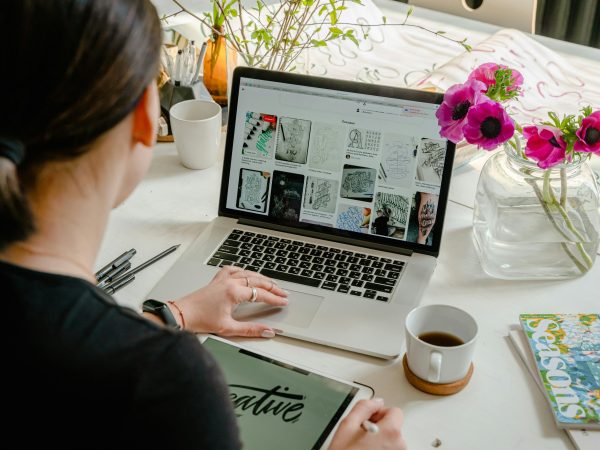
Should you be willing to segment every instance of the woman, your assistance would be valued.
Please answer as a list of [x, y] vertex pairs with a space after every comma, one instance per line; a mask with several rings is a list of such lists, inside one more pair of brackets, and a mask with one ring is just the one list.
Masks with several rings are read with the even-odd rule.
[[[149, 167], [159, 109], [156, 82], [162, 29], [153, 6], [148, 0], [8, 0], [3, 3], [0, 27], [6, 52], [3, 60], [11, 64], [0, 72], [4, 92], [0, 126], [0, 277], [6, 313], [5, 370], [8, 374], [9, 403], [6, 407], [14, 430], [27, 426], [29, 432], [18, 436], [24, 445], [37, 442], [59, 443], [62, 448], [99, 446], [227, 449], [241, 446], [225, 383], [213, 359], [203, 349], [193, 334], [164, 326], [160, 317], [145, 312], [146, 317], [121, 307], [94, 285], [93, 267], [111, 209], [129, 195]], [[260, 274], [225, 268], [207, 286], [168, 305], [178, 325], [192, 332], [212, 332], [227, 336], [239, 335], [273, 337], [274, 331], [265, 325], [238, 323], [230, 316], [235, 305], [256, 296], [258, 301], [280, 306], [287, 304], [285, 292]], [[401, 412], [376, 399], [358, 405], [340, 427], [331, 448], [405, 448], [400, 432]], [[382, 432], [368, 435], [359, 425], [367, 418], [379, 423]]]

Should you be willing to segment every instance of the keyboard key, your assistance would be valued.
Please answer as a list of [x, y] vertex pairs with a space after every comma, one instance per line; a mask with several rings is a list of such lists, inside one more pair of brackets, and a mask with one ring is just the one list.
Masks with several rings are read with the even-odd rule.
[[304, 277], [300, 275], [296, 275], [287, 273], [281, 273], [277, 271], [273, 270], [265, 269], [261, 269], [260, 273], [268, 277], [273, 278], [278, 280], [287, 281], [310, 286], [317, 287], [321, 284], [321, 280], [311, 277]]
[[247, 265], [245, 269], [248, 271], [258, 272], [260, 268], [260, 267], [252, 265]]
[[350, 257], [348, 257], [346, 261], [347, 262], [351, 264], [356, 264], [359, 260], [359, 258], [354, 256]]
[[254, 259], [250, 257], [243, 257], [240, 259], [240, 263], [247, 264], [253, 263], [251, 262], [254, 261]]
[[279, 256], [274, 259], [275, 264], [276, 263], [281, 264], [285, 264], [287, 260], [285, 257], [284, 257]]
[[364, 267], [358, 264], [352, 264], [349, 266], [349, 270], [354, 271], [359, 271]]
[[253, 248], [253, 245], [249, 243], [242, 243], [241, 247], [240, 248], [245, 250], [249, 250]]
[[264, 266], [265, 269], [275, 269], [277, 266], [277, 264], [273, 262], [266, 262]]
[[223, 260], [219, 265], [219, 267], [225, 267], [223, 266], [233, 265], [234, 263], [233, 261], [225, 260]]
[[252, 239], [252, 237], [250, 236], [243, 235], [239, 237], [239, 241], [247, 243], [251, 241]]
[[375, 298], [378, 300], [383, 301], [387, 301], [388, 299], [388, 297], [379, 295]]
[[361, 259], [359, 262], [360, 265], [364, 267], [365, 266], [370, 266], [371, 262], [369, 259]]
[[285, 263], [287, 265], [291, 267], [297, 267], [299, 265], [299, 261], [298, 260], [288, 259], [287, 260]]
[[384, 276], [384, 278], [387, 274], [387, 271], [383, 269], [377, 269], [374, 271], [374, 275], [379, 276]]
[[340, 277], [338, 281], [341, 284], [349, 285], [351, 283], [352, 279], [347, 277]]
[[225, 252], [220, 252], [218, 251], [214, 253], [212, 257], [215, 258], [221, 259], [228, 260], [232, 262], [236, 262], [240, 260], [240, 256], [233, 254], [232, 254]]
[[252, 260], [249, 264], [253, 266], [261, 267], [262, 266], [266, 263], [262, 261], [257, 259], [252, 259]]
[[304, 243], [300, 241], [292, 241], [292, 244], [297, 246], [299, 247], [303, 247], [304, 245]]
[[276, 270], [280, 272], [287, 272], [288, 266], [287, 266], [283, 264], [279, 264], [278, 266], [277, 264]]
[[335, 256], [335, 260], [338, 261], [345, 261], [347, 257], [346, 255], [342, 254], [338, 254]]
[[327, 259], [330, 259], [334, 257], [334, 253], [330, 252], [324, 252], [321, 256]]
[[348, 269], [350, 265], [346, 262], [338, 262], [337, 265], [338, 268], [341, 269]]
[[226, 245], [232, 247], [238, 247], [242, 244], [239, 241], [230, 239], [226, 239], [223, 243], [223, 245]]
[[252, 252], [250, 256], [255, 259], [261, 259], [263, 255], [262, 253], [258, 252]]
[[361, 280], [366, 281], [373, 281], [374, 276], [369, 274], [363, 274], [361, 278]]
[[376, 297], [376, 291], [368, 290], [364, 292], [363, 297], [371, 299], [375, 299]]
[[275, 248], [271, 247], [270, 248], [266, 248], [264, 252], [265, 254], [274, 255], [275, 255], [277, 250]]
[[305, 247], [301, 247], [298, 249], [298, 253], [305, 255], [310, 253], [310, 248]]
[[377, 261], [380, 259], [376, 256], [372, 255], [368, 255], [367, 258], [369, 260], [373, 261]]
[[373, 283], [371, 282], [366, 282], [364, 286], [366, 288], [364, 289], [374, 290], [386, 293], [391, 293], [393, 289], [393, 287], [385, 285]]
[[274, 247], [275, 243], [275, 241], [268, 240], [264, 242], [263, 245], [264, 246], [268, 248], [270, 248]]
[[266, 239], [268, 239], [268, 241], [279, 241], [279, 238], [274, 236], [270, 236]]
[[216, 258], [210, 258], [208, 262], [207, 261], [207, 265], [216, 266], [218, 266], [220, 262], [220, 260]]
[[399, 272], [393, 272], [391, 271], [387, 273], [388, 278], [397, 279], [399, 278]]
[[285, 249], [287, 245], [282, 241], [276, 243], [274, 247], [278, 249]]
[[300, 259], [300, 253], [296, 252], [291, 252], [288, 254], [288, 258], [291, 259], [297, 260]]
[[340, 276], [342, 276], [346, 277], [348, 274], [349, 273], [347, 269], [337, 269], [335, 273]]
[[263, 239], [256, 237], [252, 239], [251, 242], [252, 243], [256, 245], [263, 245], [261, 244], [265, 241]]
[[231, 235], [239, 235], [243, 233], [244, 232], [238, 229], [234, 229], [233, 231], [232, 229]]
[[322, 284], [321, 288], [334, 291], [337, 287], [338, 286], [337, 283], [333, 282], [326, 281]]
[[289, 239], [282, 239], [284, 238], [280, 239], [280, 242], [287, 244], [291, 243], [292, 241]]
[[325, 261], [325, 265], [330, 266], [337, 266], [338, 262], [332, 259], [328, 259], [326, 260]]
[[384, 265], [382, 262], [373, 261], [375, 262], [372, 262], [371, 267], [373, 267], [379, 269], [385, 266]]
[[303, 246], [307, 248], [314, 249], [312, 248], [316, 248], [316, 245], [309, 243], [304, 243]]
[[236, 262], [232, 265], [239, 267], [244, 268], [245, 266], [246, 265], [238, 262]]
[[324, 279], [326, 274], [322, 272], [314, 272], [313, 277], [314, 279], [319, 280], [320, 280]]
[[323, 264], [325, 260], [321, 257], [313, 257], [312, 261], [316, 264]]
[[[374, 281], [375, 283], [384, 284], [389, 286], [393, 286], [396, 284], [396, 280], [394, 279], [383, 277], [375, 277]], [[373, 280], [369, 280], [367, 281], [371, 281]]]
[[342, 251], [339, 249], [335, 248], [331, 248], [330, 247], [329, 252], [334, 253], [339, 253]]
[[329, 247], [325, 247], [325, 246], [320, 245], [316, 247], [318, 248], [317, 249], [321, 251], [329, 251]]
[[287, 245], [286, 248], [287, 251], [292, 252], [297, 252], [297, 251], [299, 247], [296, 245]]
[[335, 282], [337, 282], [339, 278], [338, 276], [333, 274], [329, 274], [325, 279], [328, 281]]
[[272, 255], [264, 254], [266, 255], [262, 255], [262, 257], [260, 259], [266, 262], [271, 262], [276, 258], [274, 257], [276, 256]]
[[323, 272], [324, 266], [319, 264], [312, 264], [311, 269], [317, 272]]
[[370, 267], [363, 267], [361, 271], [364, 274], [373, 274], [374, 270], [374, 268]]
[[385, 269], [389, 271], [399, 272], [402, 270], [402, 266], [391, 264], [389, 264], [389, 263], [385, 265]]
[[392, 261], [391, 259], [382, 257], [381, 259], [380, 257], [380, 261], [386, 263], [391, 263]]
[[248, 236], [252, 236], [253, 237], [257, 235], [254, 232], [244, 231], [244, 235]]
[[356, 296], [361, 296], [362, 294], [362, 292], [357, 290], [352, 290], [351, 289], [350, 294]]
[[267, 235], [263, 234], [256, 234], [256, 237], [259, 238], [263, 239], [267, 239]]
[[300, 258], [301, 261], [310, 261], [312, 260], [312, 256], [311, 256], [307, 254], [303, 254]]
[[347, 275], [351, 278], [357, 279], [361, 277], [362, 274], [360, 272], [356, 271], [352, 271]]
[[360, 253], [355, 253], [355, 257], [363, 259], [366, 258], [366, 254]]
[[355, 287], [362, 287], [364, 285], [364, 281], [358, 280], [356, 279], [352, 281], [351, 285]]
[[288, 273], [293, 274], [300, 274], [300, 273], [302, 269], [301, 269], [297, 267], [290, 267], [288, 271]]
[[311, 249], [310, 255], [319, 257], [321, 256], [323, 252], [322, 251], [317, 249], [313, 249], [312, 251]]
[[338, 287], [337, 291], [341, 293], [348, 293], [350, 289], [350, 286], [346, 284], [340, 284]]
[[346, 250], [345, 250], [341, 252], [343, 253], [341, 254], [348, 256], [354, 256], [354, 252]]
[[239, 250], [238, 253], [238, 255], [243, 257], [244, 256], [249, 256], [253, 253], [249, 250]]
[[305, 269], [301, 271], [301, 275], [304, 276], [308, 277], [312, 277], [314, 273], [312, 270]]
[[311, 262], [301, 261], [298, 266], [303, 269], [309, 269], [311, 266]]
[[278, 256], [280, 256], [287, 257], [287, 256], [289, 252], [285, 250], [277, 250], [275, 254]]
[[336, 272], [336, 268], [331, 266], [326, 266], [323, 270], [324, 273], [328, 274], [332, 274]]
[[260, 253], [264, 253], [266, 247], [261, 245], [257, 245], [253, 247], [253, 251], [259, 252]]

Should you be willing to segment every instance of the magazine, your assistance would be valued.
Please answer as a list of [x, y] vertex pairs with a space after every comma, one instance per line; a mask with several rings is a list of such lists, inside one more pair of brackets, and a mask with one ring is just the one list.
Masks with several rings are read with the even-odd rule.
[[[528, 341], [520, 325], [514, 323], [509, 330], [508, 338], [519, 356], [525, 365], [536, 384], [539, 388], [541, 393], [545, 396], [545, 390], [537, 373], [537, 369], [529, 347]], [[570, 429], [563, 429], [572, 442], [576, 450], [598, 450], [600, 447], [600, 430]]]
[[537, 372], [559, 428], [575, 428], [600, 429], [600, 314], [521, 314], [520, 322], [527, 339], [537, 368]]

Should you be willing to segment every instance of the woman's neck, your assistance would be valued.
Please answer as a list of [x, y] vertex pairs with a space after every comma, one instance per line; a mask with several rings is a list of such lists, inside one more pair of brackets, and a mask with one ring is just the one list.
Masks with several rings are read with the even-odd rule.
[[0, 259], [20, 266], [39, 271], [74, 276], [94, 282], [94, 266], [111, 209], [113, 196], [105, 191], [111, 187], [105, 188], [93, 182], [93, 177], [85, 177], [85, 168], [78, 167], [70, 176], [56, 175], [57, 171], [49, 171], [36, 185], [41, 186], [29, 195], [29, 201], [35, 220], [35, 232], [25, 240], [12, 244], [0, 253]]

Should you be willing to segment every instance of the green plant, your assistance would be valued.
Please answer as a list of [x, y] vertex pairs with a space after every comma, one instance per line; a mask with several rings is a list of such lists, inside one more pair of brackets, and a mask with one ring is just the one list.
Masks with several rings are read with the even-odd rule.
[[361, 24], [341, 22], [339, 17], [351, 2], [362, 6], [361, 0], [282, 0], [279, 4], [267, 5], [261, 0], [257, 0], [253, 7], [248, 8], [243, 5], [241, 0], [211, 0], [213, 5], [212, 12], [206, 12], [200, 16], [194, 14], [177, 0], [172, 0], [182, 9], [178, 12], [162, 19], [166, 19], [182, 12], [186, 12], [201, 22], [202, 26], [207, 27], [213, 37], [223, 35], [230, 46], [236, 50], [246, 65], [268, 69], [286, 71], [293, 71], [298, 57], [308, 48], [327, 46], [330, 42], [338, 40], [349, 40], [358, 45], [361, 39], [367, 39], [370, 28], [386, 26], [407, 26], [419, 28], [456, 43], [470, 51], [471, 47], [466, 43], [466, 39], [458, 40], [446, 36], [443, 31], [432, 31], [422, 26], [406, 23], [412, 13], [411, 7], [402, 23], [388, 23], [385, 17], [378, 24]]

